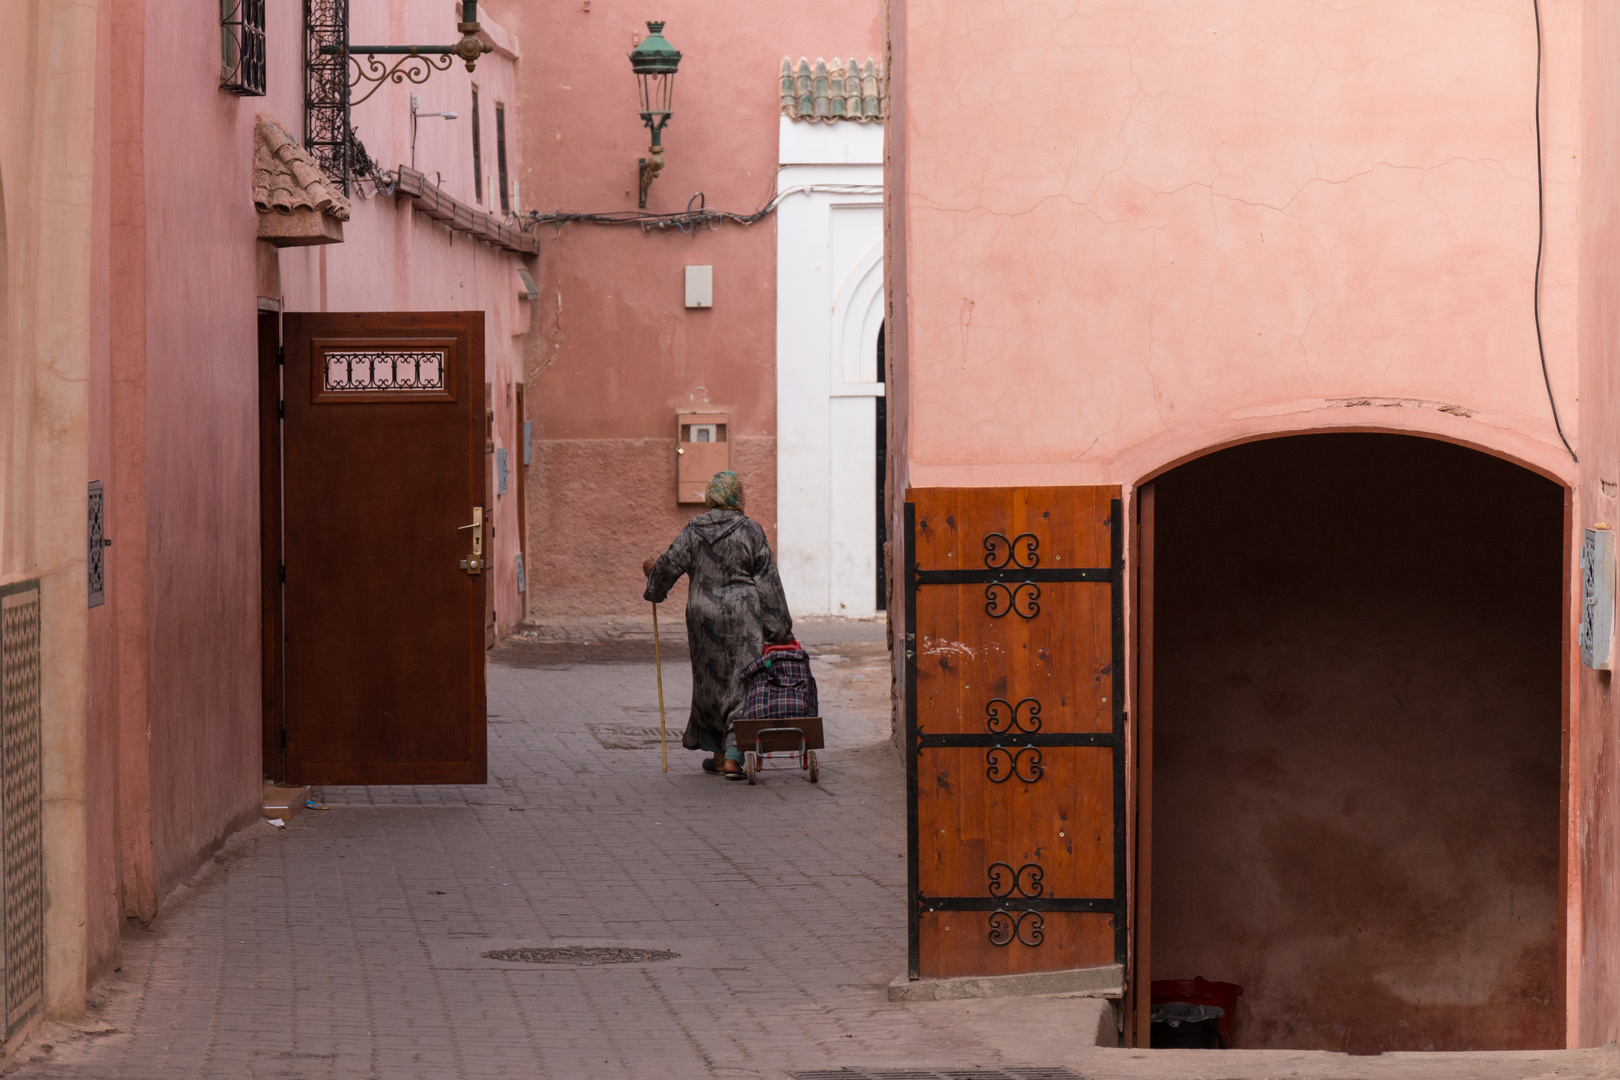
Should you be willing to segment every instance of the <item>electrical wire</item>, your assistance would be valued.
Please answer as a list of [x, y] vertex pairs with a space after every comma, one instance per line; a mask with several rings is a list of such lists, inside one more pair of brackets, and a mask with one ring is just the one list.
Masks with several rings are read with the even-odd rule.
[[530, 211], [524, 217], [522, 227], [525, 231], [539, 225], [589, 224], [604, 225], [639, 225], [643, 230], [677, 228], [685, 234], [700, 229], [716, 230], [727, 221], [746, 226], [758, 222], [777, 209], [781, 202], [790, 195], [818, 193], [843, 194], [882, 194], [882, 188], [874, 185], [838, 184], [823, 184], [794, 187], [776, 193], [759, 209], [749, 214], [707, 208], [704, 192], [697, 192], [691, 197], [685, 211], [677, 214], [624, 211], [592, 213]]
[[1538, 239], [1534, 281], [1533, 309], [1538, 350], [1544, 383], [1556, 430], [1561, 441], [1575, 463], [1579, 461], [1562, 428], [1548, 370], [1541, 319], [1541, 286], [1546, 232], [1543, 151], [1541, 124], [1541, 106], [1543, 54], [1542, 25], [1539, 0], [1532, 0], [1536, 33], [1535, 127], [1537, 160]]

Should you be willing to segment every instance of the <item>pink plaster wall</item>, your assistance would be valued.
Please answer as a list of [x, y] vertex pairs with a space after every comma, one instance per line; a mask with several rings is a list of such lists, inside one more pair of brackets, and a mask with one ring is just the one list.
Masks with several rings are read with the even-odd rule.
[[[661, 551], [699, 506], [677, 505], [674, 494], [675, 412], [722, 408], [732, 413], [733, 461], [749, 492], [749, 511], [775, 537], [775, 225], [769, 218], [747, 228], [733, 224], [695, 234], [573, 224], [542, 232], [541, 291], [535, 330], [527, 340], [526, 367], [537, 451], [529, 489], [530, 540], [537, 570], [530, 580], [530, 617], [645, 612], [641, 561]], [[495, 0], [488, 7], [521, 38], [545, 43], [545, 57], [520, 69], [525, 204], [552, 213], [636, 210], [636, 164], [649, 144], [626, 54], [646, 35], [646, 18], [666, 19], [666, 37], [684, 53], [674, 92], [674, 116], [664, 134], [666, 168], [650, 190], [648, 211], [678, 212], [701, 190], [709, 207], [749, 213], [763, 205], [773, 191], [778, 152], [778, 73], [782, 56], [880, 56], [882, 6], [874, 0], [833, 0], [817, 4], [720, 4], [674, 0], [653, 11], [610, 0], [534, 5]], [[685, 265], [714, 266], [714, 308], [690, 311], [683, 307]]]
[[[1536, 255], [1535, 34], [1529, 3], [1448, 1], [1417, 6], [1386, 0], [1344, 8], [1219, 0], [1192, 11], [1171, 3], [1027, 5], [1016, 14], [969, 0], [905, 0], [905, 187], [897, 192], [906, 229], [909, 342], [911, 390], [909, 465], [915, 485], [1129, 482], [1190, 452], [1266, 431], [1361, 425], [1417, 430], [1496, 448], [1565, 475], [1571, 469], [1553, 428], [1537, 356], [1529, 285]], [[1553, 1], [1546, 8], [1549, 255], [1545, 306], [1550, 374], [1567, 427], [1575, 424], [1574, 237], [1580, 7]]]
[[[1620, 399], [1620, 301], [1620, 150], [1614, 133], [1620, 121], [1620, 15], [1611, 4], [1592, 2], [1584, 5], [1585, 27], [1582, 108], [1583, 147], [1580, 302], [1581, 402], [1582, 460], [1579, 474], [1577, 532], [1601, 521], [1620, 526], [1620, 504], [1616, 497], [1620, 480], [1620, 419], [1613, 404]], [[1617, 755], [1616, 721], [1620, 707], [1610, 673], [1590, 671], [1575, 662], [1579, 722], [1571, 747], [1570, 801], [1575, 818], [1573, 861], [1571, 951], [1579, 960], [1573, 1027], [1582, 1046], [1613, 1043], [1620, 1029], [1620, 877], [1620, 789], [1614, 778]]]

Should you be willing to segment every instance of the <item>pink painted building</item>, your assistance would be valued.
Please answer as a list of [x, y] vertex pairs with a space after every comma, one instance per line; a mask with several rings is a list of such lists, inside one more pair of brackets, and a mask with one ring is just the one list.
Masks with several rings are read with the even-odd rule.
[[[1072, 968], [1078, 954], [1127, 1008], [1126, 1037], [1148, 1044], [1154, 983], [1200, 977], [1237, 984], [1235, 1045], [1371, 1051], [1599, 1046], [1617, 1037], [1620, 875], [1613, 853], [1616, 703], [1609, 688], [1618, 461], [1614, 424], [1616, 16], [1605, 4], [1275, 5], [983, 5], [964, 0], [901, 0], [889, 10], [891, 118], [887, 133], [891, 529], [913, 537], [893, 553], [894, 617], [910, 606], [899, 710], [919, 817], [963, 829], [1015, 796], [1037, 801], [973, 850], [932, 861], [927, 828], [912, 831], [912, 977]], [[1028, 734], [1042, 783], [934, 788], [934, 778], [982, 776], [934, 746], [989, 746], [1011, 726]], [[1053, 783], [1090, 801], [1078, 822], [1038, 801]], [[987, 910], [990, 948], [945, 939], [954, 920], [982, 939]], [[1096, 850], [1052, 846], [1072, 828], [1096, 837]], [[1080, 892], [1039, 892], [1073, 869]]]
[[[322, 41], [363, 45], [452, 45], [464, 36], [450, 3], [267, 5], [251, 2], [222, 13], [153, 3], [42, 5], [21, 1], [0, 7], [0, 26], [30, 59], [7, 67], [0, 99], [0, 367], [4, 380], [3, 577], [6, 747], [2, 775], [9, 823], [37, 839], [21, 849], [39, 924], [20, 955], [22, 997], [5, 1002], [8, 1039], [34, 1014], [80, 1015], [87, 985], [116, 964], [125, 917], [149, 917], [232, 831], [260, 817], [265, 780], [482, 780], [482, 649], [524, 618], [522, 337], [530, 328], [537, 241], [519, 227], [518, 39], [487, 15], [473, 31], [475, 71], [449, 55], [422, 85], [359, 83], [349, 119], [359, 144], [347, 169], [329, 157], [343, 145], [344, 58], [324, 58], [334, 76], [319, 77]], [[408, 686], [421, 660], [342, 627], [386, 618], [402, 634], [401, 610], [419, 616], [417, 646], [436, 653], [439, 634], [463, 662], [432, 677], [462, 690], [453, 711], [465, 725], [437, 741], [389, 702], [349, 709], [321, 656], [365, 651], [361, 681]], [[441, 499], [440, 466], [410, 456], [438, 432], [452, 437], [443, 467], [467, 494]], [[284, 408], [289, 431], [326, 432], [325, 455], [308, 461], [314, 437], [279, 442]]]
[[[681, 0], [642, 10], [596, 0], [533, 5], [499, 1], [490, 8], [519, 38], [546, 42], [546, 61], [519, 68], [525, 204], [544, 214], [535, 330], [525, 341], [534, 463], [530, 476], [531, 620], [646, 613], [640, 567], [701, 510], [701, 486], [684, 494], [677, 477], [683, 459], [701, 480], [729, 463], [746, 483], [749, 514], [761, 522], [777, 548], [794, 613], [871, 615], [875, 611], [877, 350], [881, 311], [881, 118], [843, 113], [850, 119], [820, 123], [784, 108], [780, 74], [784, 56], [827, 59], [840, 81], [851, 58], [881, 70], [882, 6], [866, 0], [799, 5], [718, 4]], [[638, 221], [638, 164], [650, 144], [626, 54], [647, 36], [646, 18], [662, 19], [665, 36], [682, 55], [674, 83], [673, 116], [663, 133], [664, 163]], [[878, 312], [867, 325], [851, 314], [850, 385], [829, 372], [838, 362], [830, 311], [867, 256], [873, 271], [857, 306]], [[689, 271], [711, 284], [701, 305], [687, 291]], [[724, 448], [680, 446], [683, 429], [689, 441], [719, 435]], [[751, 218], [685, 219], [698, 208]], [[836, 197], [809, 190], [824, 181], [849, 193]], [[842, 592], [828, 581], [844, 567]], [[842, 507], [848, 522], [827, 529]], [[838, 438], [841, 409], [850, 430]], [[871, 104], [881, 110], [875, 76]]]

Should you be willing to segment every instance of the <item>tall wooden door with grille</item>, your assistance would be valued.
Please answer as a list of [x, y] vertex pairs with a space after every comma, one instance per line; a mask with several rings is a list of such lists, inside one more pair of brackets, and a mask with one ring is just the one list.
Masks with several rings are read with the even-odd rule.
[[[283, 773], [292, 784], [485, 783], [486, 776], [485, 637], [487, 520], [483, 312], [293, 313], [283, 316], [280, 487], [267, 480], [266, 519], [276, 514], [271, 494], [279, 497], [283, 581], [268, 583], [279, 602]], [[274, 774], [273, 747], [267, 746], [267, 765]]]
[[913, 978], [1014, 974], [1124, 965], [1126, 933], [1122, 515], [1118, 487], [914, 489], [905, 504], [909, 835], [910, 973]]

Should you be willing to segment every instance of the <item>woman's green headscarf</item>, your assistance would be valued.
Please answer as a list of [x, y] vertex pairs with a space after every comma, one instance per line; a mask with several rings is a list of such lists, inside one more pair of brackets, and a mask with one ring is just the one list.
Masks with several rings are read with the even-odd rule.
[[735, 472], [728, 470], [716, 473], [707, 486], [705, 494], [705, 505], [710, 508], [724, 508], [742, 511], [744, 506], [744, 495], [742, 482]]

